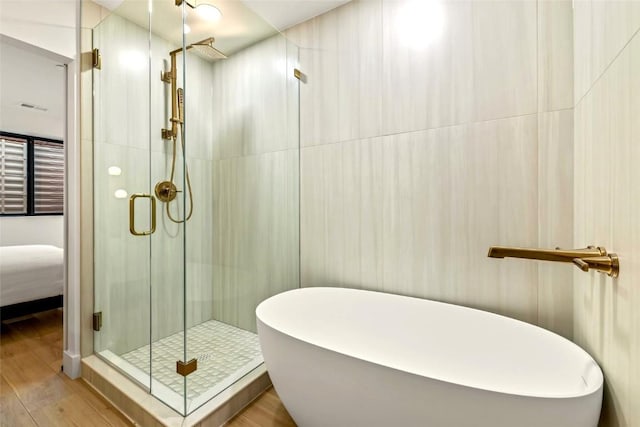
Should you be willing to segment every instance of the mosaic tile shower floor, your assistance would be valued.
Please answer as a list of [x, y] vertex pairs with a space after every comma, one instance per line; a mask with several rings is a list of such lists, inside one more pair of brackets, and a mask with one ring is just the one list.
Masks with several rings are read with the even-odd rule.
[[[210, 320], [187, 330], [188, 359], [198, 358], [198, 369], [187, 377], [187, 396], [189, 400], [195, 399], [231, 377], [245, 374], [262, 362], [261, 351], [257, 335], [221, 322]], [[153, 361], [153, 378], [180, 395], [184, 394], [184, 378], [176, 373], [176, 360], [183, 360], [184, 332], [179, 332], [153, 343], [151, 348]], [[130, 352], [120, 355], [122, 359], [144, 372], [149, 372], [149, 356], [150, 346], [146, 345]]]

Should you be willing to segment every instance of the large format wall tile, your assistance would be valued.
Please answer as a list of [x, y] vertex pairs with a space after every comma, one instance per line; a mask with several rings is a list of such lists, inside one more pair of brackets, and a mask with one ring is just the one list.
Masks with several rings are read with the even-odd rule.
[[186, 66], [187, 71], [184, 83], [178, 86], [185, 88], [185, 140], [186, 144], [185, 149], [187, 158], [206, 160], [214, 160], [213, 117], [213, 80], [212, 76], [213, 64], [191, 53], [187, 53]]
[[537, 124], [536, 115], [523, 117], [302, 149], [302, 254], [302, 286], [330, 285], [365, 288], [436, 299], [483, 308], [534, 322], [537, 316], [536, 265], [529, 262], [487, 259], [488, 246], [496, 244], [535, 246], [537, 242], [537, 166], [529, 160], [537, 155]]
[[301, 153], [301, 251], [301, 282], [307, 286], [324, 286], [333, 284], [366, 289], [381, 289], [383, 280], [382, 245], [382, 175], [383, 165], [382, 138], [364, 140], [305, 148]]
[[212, 308], [214, 318], [244, 329], [256, 331], [255, 308], [262, 301], [270, 296], [299, 286], [299, 118], [299, 82], [293, 75], [293, 69], [299, 65], [298, 48], [279, 34], [213, 64], [213, 132], [215, 145], [212, 177], [212, 208], [208, 215], [209, 226], [213, 234], [213, 257]]
[[111, 15], [94, 30], [94, 46], [99, 48], [102, 56], [102, 70], [94, 70], [94, 92], [99, 95], [94, 98], [94, 139], [98, 142], [104, 142], [146, 149], [149, 145], [149, 79], [148, 32], [116, 15]]
[[582, 96], [584, 96], [593, 83], [592, 78], [592, 62], [590, 58], [591, 46], [591, 32], [583, 30], [591, 27], [592, 4], [591, 0], [578, 0], [573, 2], [573, 9], [574, 69], [574, 107], [578, 103]]
[[[339, 142], [533, 113], [537, 111], [537, 14], [535, 1], [491, 1], [487, 2], [453, 1], [441, 2], [443, 13], [443, 32], [430, 43], [419, 46], [414, 42], [429, 35], [411, 33], [406, 29], [412, 25], [404, 21], [409, 0], [357, 0], [288, 30], [286, 35], [301, 46], [300, 65], [308, 80], [301, 87], [301, 146], [307, 146]], [[549, 80], [554, 85], [558, 67], [549, 66]], [[555, 59], [557, 52], [549, 52], [549, 57]]]
[[299, 137], [291, 138], [290, 123], [297, 120], [297, 112], [288, 107], [298, 104], [291, 99], [297, 96], [297, 86], [294, 92], [291, 87], [292, 70], [291, 45], [279, 34], [235, 54], [228, 60], [214, 62], [212, 83], [213, 91], [213, 111], [211, 117], [213, 121], [213, 139], [216, 145], [217, 158], [228, 158], [272, 152], [297, 147]]
[[[538, 170], [539, 200], [539, 232], [538, 241], [541, 248], [572, 248], [574, 244], [573, 231], [573, 109], [540, 114], [538, 122], [539, 130]], [[568, 338], [572, 338], [573, 328], [573, 265], [569, 264], [543, 262], [538, 265], [538, 324]], [[583, 247], [598, 242], [575, 242], [576, 246]]]
[[[438, 299], [485, 308], [544, 325], [567, 336], [571, 336], [571, 311], [566, 309], [571, 288], [571, 270], [542, 265], [541, 289], [538, 285], [538, 262], [486, 259], [486, 251], [491, 244], [538, 246], [542, 244], [571, 245], [571, 210], [565, 210], [573, 180], [562, 168], [572, 150], [570, 122], [572, 102], [571, 1], [543, 4], [533, 1], [443, 1], [444, 23], [442, 34], [428, 45], [416, 46], [401, 18], [410, 0], [356, 1], [288, 30], [286, 35], [301, 46], [300, 64], [308, 79], [301, 87], [301, 264], [303, 286], [335, 285], [366, 288]], [[568, 111], [543, 117], [535, 113], [562, 109]], [[556, 207], [564, 209], [558, 217], [548, 218]], [[357, 80], [366, 78], [368, 87], [364, 90]], [[563, 178], [552, 187], [552, 177]]]
[[301, 145], [306, 146], [377, 136], [381, 134], [382, 106], [384, 101], [382, 97], [382, 54], [383, 50], [382, 17], [382, 0], [355, 1], [297, 26], [287, 31], [285, 35], [300, 47], [300, 68], [308, 76], [300, 91], [300, 123]]
[[535, 1], [491, 1], [473, 2], [473, 53], [474, 67], [473, 71], [474, 89], [474, 120], [481, 120], [522, 115], [536, 112], [537, 96], [537, 48], [537, 14]]
[[569, 0], [538, 1], [538, 111], [552, 111], [573, 108], [573, 2]]
[[255, 308], [262, 301], [272, 295], [297, 287], [299, 282], [298, 193], [298, 149], [293, 149], [258, 155], [224, 159], [215, 162], [214, 173], [215, 194], [213, 216], [214, 246], [214, 259], [213, 310], [216, 319], [250, 331], [256, 331]]
[[612, 0], [608, 1], [596, 0], [574, 0], [575, 24], [574, 30], [575, 50], [575, 99], [576, 103], [583, 97], [640, 28], [640, 2], [633, 0]]
[[[640, 251], [640, 226], [637, 220], [640, 195], [637, 185], [640, 180], [640, 146], [638, 142], [640, 135], [640, 84], [637, 77], [640, 73], [640, 36], [636, 35], [576, 106], [575, 131], [575, 242], [591, 242], [602, 245], [620, 256], [620, 276], [616, 280], [597, 273], [574, 272], [574, 335], [576, 342], [593, 355], [603, 369], [605, 376], [605, 395], [601, 425], [635, 426], [640, 422], [640, 413], [637, 402], [640, 397], [640, 339], [640, 317], [637, 308], [640, 303], [638, 255]], [[597, 30], [600, 24], [580, 21], [575, 31], [583, 36]], [[613, 22], [624, 26], [626, 19], [621, 16]], [[601, 32], [596, 36], [607, 39]], [[592, 61], [587, 56], [583, 61]]]
[[384, 89], [383, 102], [384, 134], [389, 134], [433, 128], [472, 121], [474, 114], [474, 101], [476, 94], [474, 86], [474, 53], [475, 45], [473, 30], [473, 14], [471, 2], [443, 2], [444, 28], [441, 35], [430, 43], [424, 45], [417, 42], [416, 38], [427, 36], [417, 31], [414, 35], [405, 28], [409, 23], [403, 21], [411, 12], [405, 8], [417, 3], [409, 1], [385, 0], [383, 11], [383, 85]]
[[340, 140], [338, 129], [340, 96], [338, 90], [338, 44], [337, 11], [331, 11], [287, 31], [287, 35], [300, 47], [300, 67], [306, 77], [304, 85], [300, 85], [300, 146], [306, 146], [332, 142]]

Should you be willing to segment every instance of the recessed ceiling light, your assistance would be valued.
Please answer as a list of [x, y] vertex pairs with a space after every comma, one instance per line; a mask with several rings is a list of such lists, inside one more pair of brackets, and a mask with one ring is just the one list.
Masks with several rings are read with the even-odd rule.
[[215, 21], [220, 19], [222, 15], [221, 11], [216, 7], [210, 4], [202, 3], [197, 5], [195, 9], [199, 16], [204, 19], [208, 21]]
[[185, 34], [189, 34], [191, 32], [191, 28], [188, 26], [190, 25], [184, 24], [183, 33]]

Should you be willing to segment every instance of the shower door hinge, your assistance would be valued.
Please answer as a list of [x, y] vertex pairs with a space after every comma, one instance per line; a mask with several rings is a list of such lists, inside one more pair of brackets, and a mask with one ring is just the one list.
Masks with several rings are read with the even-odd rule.
[[93, 314], [93, 330], [96, 331], [100, 331], [102, 326], [102, 312], [97, 312]]
[[296, 68], [294, 68], [294, 72], [293, 73], [294, 77], [303, 82], [306, 82], [306, 75]]
[[97, 69], [101, 69], [101, 56], [100, 52], [98, 48], [94, 48], [92, 51], [92, 64], [93, 68]]
[[194, 358], [187, 362], [186, 363], [180, 360], [179, 359], [176, 363], [176, 372], [182, 376], [186, 376], [197, 370], [197, 359]]

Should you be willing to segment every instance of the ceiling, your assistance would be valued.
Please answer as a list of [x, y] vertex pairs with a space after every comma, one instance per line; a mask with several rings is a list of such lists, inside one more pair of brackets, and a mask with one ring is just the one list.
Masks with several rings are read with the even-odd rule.
[[[189, 44], [212, 36], [216, 38], [215, 47], [227, 55], [229, 55], [271, 35], [325, 12], [349, 1], [348, 0], [207, 0], [205, 2], [214, 4], [222, 13], [222, 18], [216, 22], [205, 21], [192, 8], [185, 8], [187, 15], [185, 21], [192, 31], [186, 35], [186, 43]], [[152, 0], [151, 22], [149, 23], [148, 2], [137, 0], [92, 0], [96, 3], [131, 21], [144, 28], [151, 26], [152, 32], [177, 45], [182, 44], [182, 9], [175, 6], [175, 0]], [[189, 0], [192, 4], [200, 0]]]
[[350, 1], [351, 0], [242, 0], [246, 5], [252, 9], [268, 22], [280, 31], [284, 30], [335, 8]]
[[[61, 137], [64, 121], [65, 95], [65, 74], [60, 61], [26, 48], [7, 37], [0, 37], [0, 108], [0, 120], [3, 130], [35, 134], [41, 136]], [[26, 108], [20, 105], [24, 103], [31, 105], [36, 108]]]

